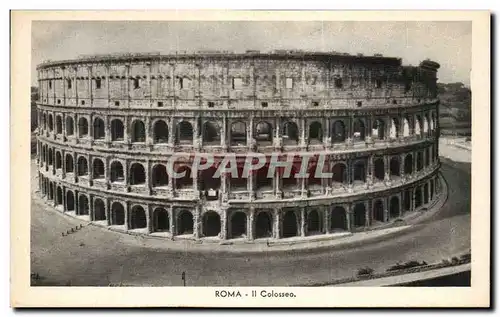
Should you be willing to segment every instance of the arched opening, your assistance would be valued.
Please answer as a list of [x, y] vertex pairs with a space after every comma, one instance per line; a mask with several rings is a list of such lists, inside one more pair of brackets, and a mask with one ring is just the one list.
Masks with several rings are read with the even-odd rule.
[[221, 222], [219, 214], [215, 212], [211, 211], [204, 213], [203, 218], [203, 235], [207, 237], [216, 236], [218, 236], [220, 232], [221, 228]]
[[104, 178], [105, 173], [104, 164], [102, 160], [97, 158], [93, 160], [93, 178], [98, 179]]
[[381, 222], [385, 222], [384, 211], [384, 206], [382, 200], [376, 200], [373, 205], [373, 214], [374, 220]]
[[86, 118], [83, 117], [79, 119], [78, 124], [78, 136], [81, 137], [88, 136], [88, 131], [89, 127], [88, 126], [88, 122]]
[[346, 137], [345, 126], [343, 122], [343, 121], [338, 120], [334, 122], [332, 126], [332, 143], [340, 143], [345, 142]]
[[298, 235], [297, 224], [297, 218], [295, 213], [294, 210], [288, 210], [284, 213], [283, 220], [283, 236], [284, 238], [293, 237]]
[[417, 115], [415, 118], [415, 134], [418, 136], [422, 135], [421, 134], [421, 117]]
[[403, 120], [403, 137], [407, 137], [410, 136], [410, 126], [408, 118], [405, 117]]
[[330, 230], [334, 232], [336, 231], [340, 231], [347, 230], [346, 223], [347, 225], [346, 216], [346, 212], [344, 208], [339, 206], [337, 206], [331, 211], [330, 224]]
[[279, 172], [282, 176], [282, 185], [283, 189], [290, 189], [292, 190], [297, 188], [298, 184], [298, 179], [296, 176], [298, 172], [297, 173], [297, 168], [293, 165], [292, 165], [289, 176], [284, 174], [285, 168], [280, 167], [278, 168]]
[[81, 155], [78, 159], [77, 163], [78, 171], [78, 176], [81, 176], [88, 175], [88, 164], [86, 158], [82, 156]]
[[382, 158], [378, 158], [374, 160], [374, 175], [376, 179], [383, 181], [385, 176], [384, 163], [383, 159]]
[[66, 210], [69, 211], [75, 211], [75, 200], [74, 195], [72, 191], [67, 191], [66, 194]]
[[110, 173], [111, 182], [123, 182], [124, 180], [124, 172], [122, 164], [118, 161], [114, 161], [113, 163], [112, 161]]
[[131, 213], [130, 222], [130, 229], [133, 229], [146, 228], [147, 226], [146, 212], [142, 206], [134, 206], [132, 209]]
[[48, 153], [48, 165], [53, 165], [53, 153], [52, 149], [49, 148]]
[[61, 116], [57, 115], [59, 116], [56, 116], [56, 134], [62, 134], [62, 120]]
[[124, 126], [122, 121], [118, 119], [113, 119], [111, 122], [111, 137], [112, 141], [123, 141], [124, 139]]
[[385, 136], [385, 124], [383, 120], [379, 119], [378, 119], [373, 122], [372, 131], [372, 136], [374, 139], [383, 140]]
[[425, 152], [425, 157], [424, 164], [425, 166], [429, 166], [430, 162], [430, 152], [432, 149], [433, 148], [429, 148], [424, 150]]
[[236, 212], [232, 214], [231, 219], [231, 237], [234, 238], [245, 236], [247, 231], [247, 217], [245, 213], [243, 212]]
[[177, 139], [178, 143], [187, 144], [189, 144], [193, 142], [193, 129], [192, 124], [186, 121], [183, 121], [177, 124]]
[[257, 214], [256, 221], [256, 225], [255, 229], [256, 233], [256, 238], [259, 238], [272, 237], [272, 217], [270, 213], [266, 211], [262, 211]]
[[88, 198], [84, 195], [80, 195], [78, 201], [78, 207], [79, 215], [89, 215], [89, 203]]
[[359, 160], [354, 163], [354, 170], [353, 181], [356, 182], [356, 181], [363, 182], [363, 184], [366, 180], [366, 165], [364, 161]]
[[255, 128], [255, 135], [254, 137], [257, 143], [261, 145], [271, 145], [272, 143], [273, 133], [273, 129], [271, 124], [267, 122], [263, 121], [257, 124]]
[[153, 167], [152, 174], [152, 186], [155, 187], [167, 186], [168, 182], [168, 177], [167, 170], [165, 166], [161, 164], [158, 164]]
[[428, 183], [425, 183], [423, 188], [424, 200], [424, 204], [428, 204], [429, 202], [429, 188]]
[[181, 235], [193, 234], [193, 218], [192, 213], [186, 210], [182, 210], [179, 215], [178, 218], [178, 234]]
[[231, 145], [246, 145], [247, 141], [246, 123], [238, 121], [231, 124], [231, 128], [230, 131], [231, 135], [230, 140]]
[[112, 205], [111, 220], [111, 224], [114, 225], [124, 225], [125, 223], [125, 212], [124, 208], [122, 204], [118, 202], [114, 202]]
[[404, 173], [407, 175], [412, 174], [413, 170], [413, 159], [412, 154], [407, 154], [404, 160]]
[[134, 142], [140, 143], [145, 142], [146, 138], [145, 128], [144, 123], [140, 120], [137, 120], [133, 121], [132, 126], [131, 141]]
[[354, 227], [361, 227], [366, 225], [366, 215], [365, 204], [361, 203], [357, 204], [356, 204], [354, 208]]
[[265, 164], [262, 168], [258, 169], [257, 173], [256, 174], [256, 187], [258, 190], [265, 191], [273, 190], [273, 179], [272, 177], [268, 177], [268, 174], [269, 164]]
[[106, 220], [106, 209], [103, 200], [99, 199], [95, 199], [94, 204], [94, 220], [97, 221], [101, 221]]
[[74, 133], [74, 121], [72, 117], [71, 116], [67, 116], [66, 119], [66, 133], [68, 136], [72, 136]]
[[400, 176], [400, 164], [399, 157], [397, 156], [392, 156], [390, 162], [390, 175], [393, 176]]
[[156, 232], [169, 232], [170, 230], [170, 225], [168, 211], [161, 207], [159, 207], [155, 209], [153, 215], [154, 213], [153, 231]]
[[390, 218], [398, 218], [400, 215], [400, 213], [399, 198], [395, 196], [390, 199], [390, 208], [389, 210]]
[[49, 115], [48, 118], [48, 123], [49, 131], [53, 131], [53, 127], [54, 125], [53, 121], [53, 117], [50, 113]]
[[415, 208], [417, 208], [421, 206], [422, 204], [422, 195], [421, 188], [419, 185], [415, 190]]
[[313, 209], [307, 215], [307, 231], [308, 235], [311, 235], [318, 234], [322, 233], [321, 226], [321, 220], [318, 211]]
[[310, 145], [311, 144], [317, 144], [322, 143], [323, 134], [322, 127], [321, 123], [320, 123], [316, 121], [309, 125], [309, 134], [308, 136]]
[[56, 192], [56, 205], [63, 205], [63, 195], [61, 187], [57, 187]]
[[62, 156], [60, 152], [58, 150], [56, 153], [55, 165], [56, 169], [61, 169], [62, 167]]
[[183, 164], [178, 166], [177, 165], [176, 172], [180, 174], [184, 173], [184, 177], [176, 178], [175, 181], [175, 188], [179, 189], [188, 188], [192, 188], [193, 184], [193, 180], [191, 176], [191, 169], [188, 165]]
[[49, 182], [49, 200], [53, 200], [54, 198], [54, 184], [51, 182]]
[[104, 139], [105, 137], [105, 127], [104, 122], [101, 118], [97, 118], [94, 120], [93, 129], [93, 135], [94, 139]]
[[217, 198], [219, 193], [215, 192], [211, 192], [213, 191], [217, 191], [220, 189], [221, 183], [221, 178], [219, 177], [214, 177], [214, 173], [215, 174], [217, 170], [215, 166], [213, 166], [208, 169], [204, 170], [200, 172], [200, 188], [201, 190], [206, 191], [207, 197], [208, 198], [218, 199]]
[[403, 207], [405, 212], [407, 212], [411, 211], [411, 200], [412, 198], [411, 191], [407, 189], [403, 193]]
[[246, 191], [247, 189], [247, 178], [243, 176], [243, 165], [242, 167], [241, 165], [237, 167], [238, 177], [232, 177], [229, 179], [231, 192], [232, 191]]
[[220, 144], [220, 133], [219, 135], [220, 128], [215, 123], [208, 121], [203, 124], [203, 131], [202, 135], [203, 139], [203, 144], [210, 145], [216, 145]]
[[423, 155], [421, 151], [418, 151], [417, 154], [417, 171], [418, 171], [422, 170], [423, 166]]
[[168, 127], [165, 121], [161, 120], [159, 120], [154, 123], [153, 130], [153, 139], [154, 143], [168, 143]]
[[[322, 189], [322, 178], [318, 177], [316, 177], [316, 171], [319, 167], [316, 162], [315, 164], [311, 164], [307, 171], [309, 175], [307, 182], [309, 189]], [[327, 170], [327, 166], [326, 164], [322, 167], [324, 167], [323, 172], [328, 172]]]
[[138, 163], [133, 163], [130, 168], [130, 183], [131, 185], [135, 185], [144, 184], [145, 182], [145, 171], [143, 165]]
[[338, 185], [342, 184], [347, 182], [347, 174], [346, 169], [347, 171], [346, 165], [343, 163], [338, 163], [333, 166], [332, 171], [332, 181]]
[[435, 190], [434, 185], [434, 180], [431, 180], [430, 183], [430, 200], [432, 201], [434, 198], [434, 194]]
[[357, 119], [354, 121], [353, 128], [353, 140], [354, 142], [359, 141], [364, 141], [365, 139], [365, 127], [364, 123], [361, 119]]
[[298, 144], [299, 135], [298, 128], [296, 123], [291, 121], [289, 121], [284, 124], [283, 129], [283, 143], [286, 145], [294, 145]]

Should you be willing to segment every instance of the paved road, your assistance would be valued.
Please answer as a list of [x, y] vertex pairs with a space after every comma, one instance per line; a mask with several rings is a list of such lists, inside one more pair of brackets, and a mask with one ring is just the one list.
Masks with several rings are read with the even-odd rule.
[[31, 206], [31, 234], [32, 272], [38, 273], [42, 279], [36, 284], [45, 285], [81, 285], [96, 286], [120, 283], [134, 285], [171, 286], [182, 285], [181, 272], [186, 271], [187, 285], [206, 286], [244, 286], [248, 285], [275, 286], [297, 285], [326, 281], [354, 275], [359, 267], [368, 266], [381, 272], [397, 262], [412, 260], [435, 262], [466, 252], [470, 249], [470, 164], [445, 161], [441, 169], [449, 185], [449, 198], [442, 210], [423, 223], [418, 225], [418, 230], [381, 242], [373, 242], [356, 248], [340, 250], [312, 250], [308, 252], [294, 252], [254, 255], [236, 255], [196, 254], [143, 247], [143, 238], [113, 232], [92, 226], [88, 226], [69, 236], [63, 238], [60, 233], [75, 225], [72, 221], [33, 202]]

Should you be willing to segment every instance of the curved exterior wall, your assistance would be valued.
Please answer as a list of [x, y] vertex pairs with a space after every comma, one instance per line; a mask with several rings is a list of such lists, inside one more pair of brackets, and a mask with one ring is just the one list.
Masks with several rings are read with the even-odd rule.
[[[318, 53], [273, 53], [110, 56], [46, 63], [38, 67], [40, 97], [38, 105], [39, 127], [38, 144], [39, 184], [42, 195], [62, 211], [75, 214], [104, 225], [137, 232], [197, 239], [212, 235], [221, 239], [242, 239], [275, 238], [362, 230], [385, 224], [433, 203], [439, 191], [438, 170], [438, 101], [436, 97], [437, 62], [425, 61], [416, 67], [402, 66], [400, 59], [377, 56], [352, 56]], [[249, 152], [293, 154], [298, 164], [305, 151], [312, 155], [308, 170], [313, 176], [318, 154], [326, 154], [325, 170], [335, 175], [330, 179], [303, 178], [285, 179], [278, 173], [270, 180], [257, 173], [246, 179], [235, 180], [225, 176], [218, 180], [212, 179], [213, 170], [193, 174], [191, 179], [169, 179], [165, 170], [166, 162], [174, 152], [187, 158], [173, 166], [178, 171], [189, 171], [194, 153], [236, 154], [240, 168], [244, 164], [240, 157]]]

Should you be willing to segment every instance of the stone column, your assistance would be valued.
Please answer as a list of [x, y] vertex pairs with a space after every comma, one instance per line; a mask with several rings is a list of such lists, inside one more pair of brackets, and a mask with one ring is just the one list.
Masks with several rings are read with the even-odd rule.
[[201, 208], [198, 204], [195, 208], [194, 212], [193, 223], [193, 235], [195, 239], [199, 239], [200, 237], [201, 219]]
[[372, 208], [371, 203], [365, 202], [365, 227], [369, 227], [371, 224], [371, 218]]
[[247, 146], [250, 147], [252, 146], [253, 134], [255, 133], [253, 132], [254, 126], [253, 128], [254, 123], [254, 119], [252, 114], [251, 113], [249, 120], [249, 122], [247, 128]]
[[149, 235], [152, 231], [153, 233], [153, 222], [154, 222], [152, 218], [153, 216], [153, 211], [150, 206], [146, 206], [146, 208], [144, 208], [146, 213], [146, 219], [147, 224], [146, 226], [147, 232]]
[[248, 214], [247, 217], [247, 237], [250, 241], [254, 240], [254, 222], [255, 208], [251, 206]]
[[404, 164], [405, 155], [404, 154], [400, 154], [399, 158], [400, 166], [400, 172], [401, 178], [404, 180], [405, 179]]
[[200, 117], [197, 115], [196, 117], [195, 115], [195, 120], [193, 124], [193, 147], [195, 148], [199, 148], [201, 144], [200, 139], [199, 122]]
[[391, 177], [390, 179], [389, 157], [388, 155], [384, 155], [383, 159], [384, 165], [384, 181], [390, 185]]
[[126, 203], [125, 208], [125, 217], [124, 221], [125, 229], [128, 230], [129, 230], [130, 224], [130, 203]]
[[307, 120], [303, 117], [301, 117], [300, 119], [299, 117], [300, 125], [300, 139], [299, 141], [300, 147], [305, 147], [307, 143], [306, 139], [306, 135], [305, 120]]
[[222, 240], [226, 240], [227, 238], [227, 229], [228, 225], [227, 214], [227, 208], [226, 210], [225, 208], [221, 210], [221, 230], [219, 236], [220, 239]]
[[223, 151], [227, 151], [227, 145], [226, 143], [228, 138], [227, 135], [227, 114], [225, 113], [224, 112], [222, 120], [221, 135], [221, 139], [220, 137], [221, 142], [221, 146]]
[[[93, 101], [92, 81], [92, 66], [88, 66], [88, 87], [89, 91], [88, 95], [90, 100], [90, 106], [92, 107], [94, 106]], [[88, 124], [91, 126], [92, 126], [92, 124]]]
[[301, 237], [305, 237], [306, 233], [306, 207], [300, 207], [300, 233]]
[[110, 67], [111, 66], [107, 65], [105, 67], [105, 75], [106, 83], [107, 97], [107, 101], [108, 105], [109, 105], [111, 101], [110, 98]]
[[411, 210], [410, 210], [411, 212], [415, 211], [416, 206], [415, 202], [416, 192], [416, 188], [412, 188], [411, 193]]
[[329, 234], [330, 232], [330, 215], [331, 213], [329, 209], [330, 208], [329, 206], [325, 206], [324, 208], [323, 206], [324, 222], [324, 230], [325, 234]]
[[130, 107], [131, 94], [130, 93], [130, 64], [127, 64], [126, 67], [126, 72], [127, 90], [127, 107]]
[[384, 222], [388, 222], [390, 220], [389, 205], [390, 200], [389, 198], [386, 198], [382, 199], [383, 203], [384, 213], [383, 211], [384, 217]]
[[281, 237], [281, 211], [279, 208], [275, 208], [274, 211], [274, 224], [273, 222], [274, 232], [273, 237], [276, 239], [280, 239]]
[[347, 206], [346, 213], [346, 227], [347, 231], [351, 232], [352, 231], [353, 223], [353, 208], [352, 204], [350, 204]]
[[174, 142], [175, 129], [174, 128], [175, 124], [175, 120], [172, 116], [169, 121], [168, 119], [168, 144], [169, 146], [173, 146]]
[[174, 214], [173, 207], [171, 206], [168, 207], [169, 223], [169, 229], [172, 239], [175, 235], [175, 232], [176, 228], [175, 223], [176, 225], [176, 220], [174, 216]]

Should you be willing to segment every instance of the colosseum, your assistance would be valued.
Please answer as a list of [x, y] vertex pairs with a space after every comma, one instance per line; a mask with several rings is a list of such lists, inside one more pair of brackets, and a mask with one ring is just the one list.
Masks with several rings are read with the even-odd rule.
[[[45, 62], [37, 67], [39, 87], [37, 155], [39, 194], [59, 211], [114, 230], [168, 238], [221, 242], [255, 242], [291, 238], [299, 241], [313, 235], [334, 236], [338, 233], [355, 232], [384, 227], [426, 210], [436, 203], [442, 189], [438, 155], [438, 102], [436, 86], [438, 63], [426, 59], [417, 66], [404, 66], [400, 58], [337, 53], [293, 51], [286, 50], [267, 53], [256, 51], [237, 53], [224, 51], [178, 52], [169, 55], [151, 54], [136, 54], [85, 56], [78, 59]], [[247, 153], [262, 153], [269, 158], [265, 165], [247, 177], [213, 177], [218, 165], [227, 153], [236, 156], [238, 173], [243, 170]], [[282, 177], [283, 169], [277, 169], [272, 178], [267, 176], [271, 152], [295, 158], [290, 177]], [[212, 153], [215, 157], [214, 165], [205, 170], [192, 170], [194, 153]], [[175, 153], [185, 155], [186, 159], [176, 161], [173, 167], [176, 172], [185, 172], [183, 178], [168, 177], [166, 162]], [[333, 173], [331, 178], [316, 178], [317, 159], [320, 154], [325, 156], [324, 172]], [[307, 165], [308, 177], [296, 177], [304, 152], [311, 155]]]

